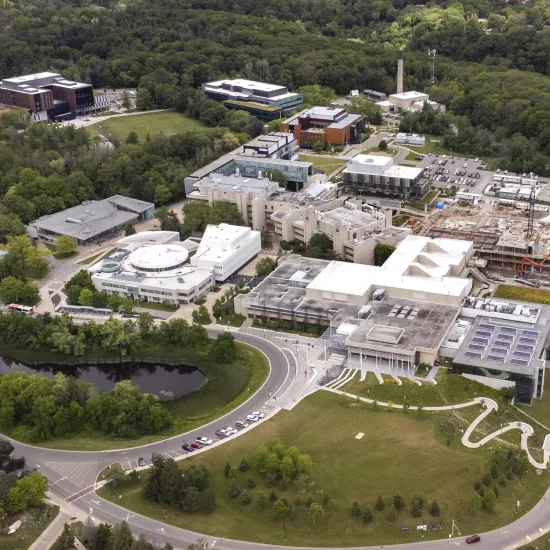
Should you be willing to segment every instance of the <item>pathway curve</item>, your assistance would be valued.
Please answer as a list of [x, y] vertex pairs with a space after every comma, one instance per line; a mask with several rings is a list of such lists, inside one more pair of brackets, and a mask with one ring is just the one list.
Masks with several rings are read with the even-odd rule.
[[[532, 426], [524, 422], [511, 422], [501, 428], [489, 434], [480, 440], [475, 442], [470, 441], [470, 437], [480, 423], [484, 421], [487, 416], [498, 410], [498, 403], [492, 399], [483, 397], [478, 397], [471, 401], [464, 403], [453, 405], [435, 407], [423, 407], [422, 410], [434, 412], [460, 409], [476, 405], [480, 405], [484, 408], [479, 415], [469, 426], [464, 433], [461, 441], [463, 445], [469, 448], [476, 449], [481, 447], [500, 435], [511, 430], [517, 429], [521, 430], [521, 440], [520, 445], [522, 450], [526, 451], [530, 464], [537, 469], [547, 469], [550, 459], [550, 434], [547, 435], [543, 444], [543, 462], [539, 462], [533, 458], [529, 451], [528, 440], [530, 436], [535, 432]], [[374, 403], [375, 400], [362, 397], [329, 387], [323, 387], [322, 389], [368, 403]], [[393, 404], [390, 406], [395, 409], [404, 409], [403, 405]], [[377, 404], [384, 407], [388, 407], [389, 403], [377, 401]], [[418, 406], [410, 406], [408, 410], [419, 410]]]

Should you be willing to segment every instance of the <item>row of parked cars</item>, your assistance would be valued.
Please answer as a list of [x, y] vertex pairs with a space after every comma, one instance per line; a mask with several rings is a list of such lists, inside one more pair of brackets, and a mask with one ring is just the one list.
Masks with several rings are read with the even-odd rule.
[[[229, 437], [237, 433], [239, 429], [243, 429], [249, 426], [251, 422], [256, 422], [265, 417], [263, 412], [259, 411], [255, 411], [246, 416], [246, 420], [236, 422], [235, 427], [227, 426], [215, 430], [215, 435], [220, 438], [224, 438]], [[192, 452], [196, 449], [199, 449], [213, 444], [213, 440], [206, 437], [199, 436], [191, 443], [183, 442], [182, 449], [188, 452]]]

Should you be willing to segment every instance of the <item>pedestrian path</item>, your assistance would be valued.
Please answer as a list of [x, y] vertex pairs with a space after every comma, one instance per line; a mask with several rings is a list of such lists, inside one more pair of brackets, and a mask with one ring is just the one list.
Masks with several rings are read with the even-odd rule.
[[[542, 446], [543, 452], [543, 462], [536, 461], [530, 453], [528, 442], [529, 438], [534, 432], [532, 426], [524, 422], [511, 422], [481, 439], [473, 443], [470, 439], [471, 435], [483, 420], [492, 413], [498, 410], [498, 403], [492, 399], [483, 397], [478, 397], [471, 401], [459, 404], [445, 406], [423, 407], [422, 410], [432, 412], [454, 410], [469, 407], [476, 405], [481, 405], [483, 409], [479, 415], [468, 427], [464, 433], [461, 441], [464, 446], [472, 449], [476, 449], [481, 447], [500, 435], [509, 431], [516, 429], [521, 430], [521, 441], [520, 445], [522, 450], [526, 451], [529, 462], [534, 467], [541, 470], [547, 469], [550, 459], [550, 434], [547, 435]], [[342, 395], [368, 403], [374, 403], [375, 400], [362, 397], [342, 391], [334, 387], [324, 386], [321, 389]], [[390, 407], [388, 403], [377, 401], [377, 405], [383, 407]], [[395, 409], [404, 409], [403, 405], [393, 404], [390, 406]], [[414, 411], [420, 408], [416, 406], [410, 406], [409, 410]]]

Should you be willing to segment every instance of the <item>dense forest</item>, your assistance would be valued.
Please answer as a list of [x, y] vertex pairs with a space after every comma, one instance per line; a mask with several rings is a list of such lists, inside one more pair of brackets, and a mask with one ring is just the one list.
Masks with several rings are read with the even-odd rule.
[[[456, 152], [493, 158], [504, 169], [550, 175], [550, 82], [547, 56], [549, 6], [541, 1], [525, 4], [500, 0], [470, 0], [460, 3], [435, 2], [427, 5], [399, 0], [265, 0], [169, 0], [114, 2], [103, 0], [40, 0], [3, 2], [0, 14], [0, 78], [42, 70], [60, 70], [66, 77], [92, 82], [96, 88], [138, 86], [137, 101], [142, 109], [173, 107], [206, 124], [205, 132], [151, 136], [139, 143], [134, 137], [109, 149], [96, 143], [85, 130], [34, 124], [20, 115], [7, 114], [0, 117], [0, 240], [22, 232], [22, 223], [90, 199], [121, 193], [162, 205], [183, 195], [183, 179], [189, 172], [263, 131], [263, 124], [243, 112], [231, 112], [207, 98], [196, 88], [209, 79], [238, 76], [280, 83], [294, 89], [314, 85], [327, 86], [339, 94], [366, 87], [388, 92], [395, 91], [396, 49], [405, 46], [405, 88], [427, 91], [448, 109], [444, 116], [430, 111], [405, 117], [401, 128], [441, 136], [446, 146]], [[436, 85], [431, 85], [427, 48], [437, 48]]]

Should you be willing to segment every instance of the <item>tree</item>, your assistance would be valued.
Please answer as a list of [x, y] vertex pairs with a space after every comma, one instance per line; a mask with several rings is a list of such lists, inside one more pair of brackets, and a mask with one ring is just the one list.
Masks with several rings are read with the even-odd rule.
[[145, 88], [137, 88], [136, 97], [136, 108], [139, 110], [145, 110], [145, 111], [154, 109], [155, 107], [152, 97], [149, 91]]
[[432, 516], [436, 517], [440, 516], [440, 508], [437, 502], [437, 501], [434, 500], [430, 505], [429, 508], [429, 512]]
[[395, 522], [397, 518], [398, 514], [398, 511], [394, 505], [393, 504], [388, 508], [386, 517], [389, 522]]
[[41, 504], [44, 498], [47, 488], [47, 480], [43, 475], [37, 472], [33, 472], [17, 481], [16, 485], [9, 490], [8, 497], [8, 503], [7, 508], [12, 512], [18, 512], [26, 509], [32, 506], [37, 506]]
[[244, 505], [246, 505], [250, 504], [251, 500], [250, 494], [246, 490], [242, 493], [241, 498], [241, 503]]
[[268, 473], [272, 473], [277, 474], [280, 470], [280, 461], [278, 457], [275, 453], [270, 453], [266, 461], [265, 467]]
[[270, 453], [269, 449], [264, 445], [260, 445], [256, 450], [253, 457], [252, 462], [255, 468], [259, 469], [261, 471], [266, 468], [267, 458], [269, 457]]
[[369, 524], [374, 520], [374, 516], [373, 511], [368, 507], [363, 508], [362, 517], [364, 523]]
[[489, 512], [492, 512], [494, 506], [496, 502], [496, 497], [495, 493], [492, 489], [488, 489], [485, 493], [482, 499], [482, 504], [483, 508]]
[[258, 261], [255, 268], [255, 272], [257, 276], [261, 277], [265, 277], [269, 275], [277, 266], [277, 261], [269, 257], [264, 257]]
[[226, 364], [234, 362], [237, 356], [237, 351], [234, 335], [228, 332], [218, 333], [216, 338], [211, 345], [211, 356], [217, 362]]
[[381, 495], [380, 494], [377, 498], [375, 505], [375, 510], [380, 511], [384, 510], [385, 506], [383, 499]]
[[239, 465], [239, 469], [241, 472], [245, 472], [249, 470], [249, 466], [247, 461], [244, 457]]
[[11, 257], [12, 256], [22, 272], [27, 272], [31, 277], [40, 278], [45, 276], [48, 271], [49, 267], [48, 263], [42, 257], [49, 255], [50, 251], [45, 248], [38, 248], [33, 246], [26, 235], [13, 237], [7, 237], [6, 249]]
[[241, 491], [235, 479], [232, 479], [229, 491], [230, 498], [234, 498], [238, 497], [241, 492]]
[[229, 477], [229, 474], [231, 470], [231, 466], [229, 462], [226, 462], [224, 469], [224, 475], [225, 477]]
[[388, 147], [387, 141], [383, 139], [379, 141], [378, 148], [382, 150], [386, 150]]
[[94, 292], [86, 288], [83, 288], [79, 295], [78, 302], [80, 305], [87, 306], [91, 306], [94, 294]]
[[132, 105], [130, 95], [127, 90], [125, 90], [122, 95], [121, 102], [123, 108], [127, 110], [130, 110]]
[[249, 476], [247, 480], [247, 484], [248, 488], [252, 488], [256, 487], [256, 482], [252, 476]]
[[99, 332], [101, 336], [100, 346], [107, 351], [117, 351], [120, 363], [123, 356], [127, 355], [134, 349], [138, 339], [138, 336], [134, 329], [134, 325], [130, 322], [126, 323], [111, 317], [102, 325], [100, 325]]
[[323, 518], [325, 514], [324, 510], [321, 505], [320, 505], [316, 503], [312, 503], [309, 507], [308, 512], [308, 518], [311, 519], [314, 525]]
[[7, 214], [0, 214], [0, 243], [7, 243], [7, 237], [11, 237], [23, 235], [25, 234], [25, 227], [22, 221], [18, 218], [16, 214], [9, 213]]
[[204, 305], [200, 305], [198, 309], [193, 311], [192, 314], [193, 322], [203, 325], [205, 324], [209, 324], [212, 322], [211, 318], [207, 309]]
[[39, 300], [39, 291], [37, 285], [31, 282], [26, 282], [19, 280], [12, 276], [8, 276], [0, 282], [0, 299], [5, 303], [21, 303], [27, 305], [35, 305]]
[[300, 454], [297, 460], [296, 464], [296, 468], [299, 473], [304, 474], [310, 474], [312, 467], [312, 462], [311, 457], [307, 454]]
[[315, 233], [308, 242], [305, 250], [304, 255], [310, 258], [321, 258], [327, 260], [332, 260], [334, 257], [334, 252], [332, 242], [328, 236], [323, 233]]
[[263, 490], [258, 490], [256, 493], [255, 502], [259, 509], [264, 510], [269, 506], [269, 500], [266, 494]]
[[125, 236], [130, 236], [136, 234], [136, 230], [133, 224], [129, 223], [125, 225]]
[[401, 494], [400, 493], [396, 493], [393, 498], [393, 504], [398, 511], [402, 510], [405, 506], [405, 502]]
[[296, 472], [296, 468], [292, 459], [290, 456], [285, 456], [281, 459], [279, 470], [281, 474], [285, 477], [290, 478], [294, 477]]
[[208, 550], [209, 546], [208, 542], [207, 542], [203, 539], [199, 538], [195, 543], [191, 543], [187, 545], [186, 550]]
[[183, 228], [189, 232], [195, 231], [203, 232], [206, 227], [207, 221], [210, 211], [210, 207], [206, 202], [198, 201], [192, 201], [185, 204], [183, 208]]
[[312, 146], [312, 150], [316, 153], [321, 153], [323, 150], [323, 146], [321, 141], [315, 141]]
[[381, 244], [383, 243], [377, 243], [374, 250], [375, 262], [375, 266], [382, 266], [385, 262], [391, 255], [395, 251], [396, 247], [391, 245]]
[[65, 522], [62, 532], [50, 548], [53, 550], [68, 550], [74, 548], [75, 540], [75, 536], [70, 526]]
[[56, 255], [60, 257], [67, 257], [75, 253], [77, 248], [77, 244], [76, 239], [70, 236], [66, 235], [62, 235], [56, 239]]
[[155, 319], [150, 313], [146, 312], [140, 312], [138, 316], [138, 323], [139, 333], [142, 339], [145, 339], [151, 335], [155, 328]]
[[482, 506], [483, 502], [481, 497], [477, 492], [473, 492], [469, 500], [468, 505], [471, 512], [474, 513], [480, 510]]
[[361, 514], [361, 507], [357, 501], [354, 501], [351, 506], [350, 509], [350, 515], [353, 517], [359, 517]]
[[131, 550], [133, 545], [134, 541], [131, 531], [126, 521], [123, 521], [119, 524], [115, 525], [112, 531], [111, 542], [110, 548], [113, 550]]
[[412, 499], [411, 504], [411, 515], [414, 517], [419, 517], [423, 514], [424, 498], [420, 496], [416, 496]]
[[272, 510], [272, 514], [276, 521], [281, 521], [283, 525], [285, 539], [286, 541], [286, 522], [290, 514], [290, 510], [286, 503], [282, 500], [276, 500], [273, 505]]
[[212, 205], [210, 206], [207, 219], [207, 223], [217, 225], [221, 223], [224, 223], [232, 225], [243, 226], [245, 225], [243, 218], [236, 204], [226, 201], [213, 201]]
[[303, 96], [303, 102], [305, 105], [316, 106], [329, 106], [337, 97], [333, 88], [316, 84], [314, 85], [308, 85], [300, 87], [298, 90]]
[[[158, 220], [159, 218], [161, 230], [166, 231], [171, 231], [180, 232], [182, 229], [182, 225], [179, 220], [176, 214], [173, 210], [168, 210], [167, 206], [162, 206], [156, 210], [155, 215]], [[184, 230], [188, 231], [187, 229]]]

